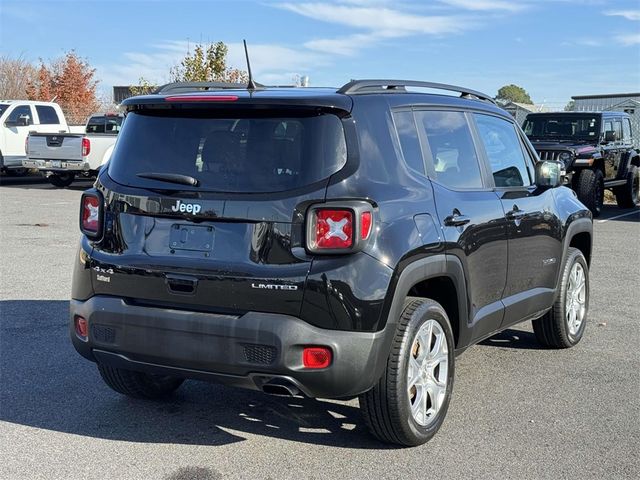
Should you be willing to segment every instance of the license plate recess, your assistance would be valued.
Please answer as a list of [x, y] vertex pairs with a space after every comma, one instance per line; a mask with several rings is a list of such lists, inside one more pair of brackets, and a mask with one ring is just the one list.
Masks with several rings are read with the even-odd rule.
[[209, 252], [213, 250], [214, 232], [213, 226], [198, 226], [183, 224], [173, 224], [171, 228], [169, 247], [175, 250], [183, 250], [203, 252]]

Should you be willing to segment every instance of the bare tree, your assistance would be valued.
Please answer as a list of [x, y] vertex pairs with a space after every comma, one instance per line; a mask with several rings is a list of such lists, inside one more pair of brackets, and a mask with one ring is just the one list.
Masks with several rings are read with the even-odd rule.
[[8, 56], [4, 55], [0, 57], [0, 99], [27, 99], [27, 90], [28, 86], [36, 77], [37, 71], [33, 64], [27, 61], [22, 55], [16, 58], [11, 58]]

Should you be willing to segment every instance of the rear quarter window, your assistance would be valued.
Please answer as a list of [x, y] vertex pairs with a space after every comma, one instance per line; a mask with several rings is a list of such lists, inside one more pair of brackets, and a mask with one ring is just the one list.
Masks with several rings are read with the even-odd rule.
[[248, 114], [212, 118], [200, 113], [183, 113], [179, 116], [148, 111], [143, 113], [131, 112], [127, 117], [110, 162], [109, 174], [117, 183], [152, 188], [171, 188], [170, 184], [137, 177], [137, 173], [151, 172], [170, 173], [192, 176], [199, 180], [200, 187], [175, 185], [175, 189], [195, 189], [205, 191], [255, 193], [285, 191], [303, 187], [327, 178], [345, 166], [347, 156], [345, 136], [340, 118], [330, 114], [288, 117]]
[[57, 114], [54, 108], [50, 106], [37, 105], [35, 108], [38, 115], [40, 125], [41, 124], [59, 124], [60, 122]]

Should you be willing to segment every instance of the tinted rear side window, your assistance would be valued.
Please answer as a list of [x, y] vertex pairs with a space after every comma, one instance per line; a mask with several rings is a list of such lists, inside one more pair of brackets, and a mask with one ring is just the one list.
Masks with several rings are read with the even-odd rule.
[[482, 178], [473, 139], [465, 114], [461, 112], [433, 111], [417, 111], [416, 116], [418, 126], [424, 128], [430, 151], [433, 164], [431, 174], [439, 183], [452, 188], [482, 188]]
[[412, 111], [400, 111], [392, 113], [404, 159], [408, 166], [419, 173], [425, 174], [424, 163], [420, 146], [418, 134]]
[[40, 124], [60, 124], [59, 119], [56, 112], [54, 108], [50, 106], [44, 106], [38, 105], [35, 107], [38, 115]]
[[330, 114], [293, 117], [241, 116], [217, 118], [195, 116], [172, 116], [150, 113], [129, 113], [110, 161], [109, 174], [118, 183], [153, 188], [170, 188], [167, 183], [136, 177], [137, 173], [155, 172], [188, 175], [200, 180], [200, 187], [177, 186], [173, 188], [225, 192], [252, 193], [286, 191], [306, 186], [329, 177], [345, 165], [347, 156], [344, 132], [339, 118]]

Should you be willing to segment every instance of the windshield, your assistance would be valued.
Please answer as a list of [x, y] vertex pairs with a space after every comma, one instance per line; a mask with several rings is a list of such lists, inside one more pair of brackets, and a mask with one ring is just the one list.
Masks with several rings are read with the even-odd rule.
[[[346, 162], [346, 143], [341, 121], [335, 115], [311, 113], [307, 116], [275, 117], [251, 114], [220, 118], [196, 113], [183, 113], [179, 116], [169, 114], [165, 111], [130, 112], [120, 134], [109, 165], [109, 174], [116, 182], [145, 188], [254, 193], [286, 191], [306, 186], [329, 177], [343, 167]], [[151, 178], [140, 178], [137, 174], [150, 172], [183, 175], [196, 178], [199, 186], [173, 185]]]
[[4, 113], [9, 106], [9, 104], [0, 104], [0, 116]]
[[597, 140], [600, 132], [600, 122], [598, 116], [592, 114], [590, 115], [549, 115], [531, 116], [527, 117], [523, 126], [524, 133], [531, 139], [546, 139], [569, 138], [575, 138], [591, 140]]

